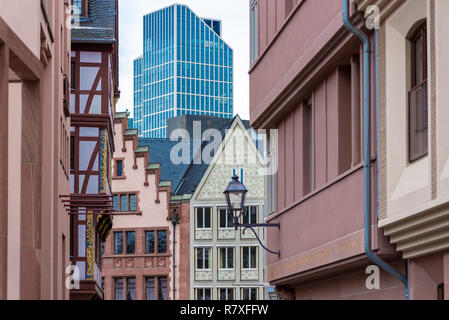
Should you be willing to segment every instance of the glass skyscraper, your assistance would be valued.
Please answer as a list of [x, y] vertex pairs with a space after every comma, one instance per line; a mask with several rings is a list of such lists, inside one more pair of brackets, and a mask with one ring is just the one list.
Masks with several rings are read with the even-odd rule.
[[225, 118], [233, 118], [233, 51], [221, 38], [221, 21], [213, 19], [200, 18], [185, 5], [176, 4], [144, 16], [144, 34], [143, 55], [134, 60], [134, 126], [142, 137], [157, 138], [165, 138], [167, 133], [167, 119], [183, 115], [207, 115]]

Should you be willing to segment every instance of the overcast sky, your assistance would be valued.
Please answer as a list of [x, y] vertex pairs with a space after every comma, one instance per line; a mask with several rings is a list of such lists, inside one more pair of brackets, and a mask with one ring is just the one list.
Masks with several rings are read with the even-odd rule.
[[133, 60], [143, 53], [143, 16], [147, 14], [175, 3], [186, 4], [200, 17], [214, 18], [222, 20], [222, 38], [230, 45], [234, 52], [234, 114], [238, 114], [244, 119], [249, 119], [249, 79], [248, 75], [249, 67], [249, 12], [248, 1], [242, 0], [127, 0], [119, 0], [119, 31], [120, 83], [121, 97], [118, 104], [118, 112], [127, 109], [133, 114]]

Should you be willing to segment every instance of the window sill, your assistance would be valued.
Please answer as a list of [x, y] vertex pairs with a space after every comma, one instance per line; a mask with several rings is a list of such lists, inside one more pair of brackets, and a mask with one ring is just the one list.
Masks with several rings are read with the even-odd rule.
[[121, 254], [105, 255], [101, 257], [104, 258], [140, 258], [159, 257], [163, 257], [167, 258], [171, 257], [171, 254], [165, 253], [167, 254]]
[[112, 180], [124, 180], [128, 177], [124, 176], [115, 176], [117, 177], [112, 177]]
[[123, 216], [121, 215], [125, 216], [130, 215], [142, 216], [142, 211], [121, 211], [117, 212], [113, 212], [114, 215], [119, 216]]

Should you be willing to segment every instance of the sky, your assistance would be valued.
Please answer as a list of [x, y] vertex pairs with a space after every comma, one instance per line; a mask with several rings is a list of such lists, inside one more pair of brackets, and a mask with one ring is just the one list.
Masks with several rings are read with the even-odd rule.
[[239, 114], [242, 119], [249, 119], [249, 13], [248, 1], [240, 0], [119, 0], [119, 64], [121, 97], [117, 106], [117, 111], [124, 111], [128, 109], [133, 115], [133, 60], [142, 54], [143, 48], [143, 16], [152, 12], [176, 3], [185, 4], [191, 8], [199, 17], [219, 19], [222, 21], [222, 38], [234, 50], [234, 114]]

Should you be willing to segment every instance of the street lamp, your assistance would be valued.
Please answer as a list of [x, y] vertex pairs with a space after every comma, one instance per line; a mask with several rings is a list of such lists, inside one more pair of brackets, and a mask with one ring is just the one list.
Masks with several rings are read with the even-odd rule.
[[[229, 213], [233, 214], [233, 221], [236, 231], [238, 227], [239, 219], [243, 214], [245, 198], [248, 191], [244, 185], [244, 184], [239, 181], [239, 177], [235, 174], [224, 192], [226, 198], [228, 209], [228, 215]], [[234, 213], [235, 212], [238, 214], [234, 215]]]
[[243, 214], [245, 207], [244, 207], [246, 195], [248, 191], [244, 184], [239, 181], [239, 177], [234, 174], [231, 181], [228, 185], [224, 192], [228, 208], [228, 214], [233, 214], [233, 225], [237, 231], [239, 228], [243, 228], [243, 235], [248, 228], [253, 232], [261, 246], [267, 251], [271, 253], [276, 254], [280, 257], [280, 251], [273, 251], [265, 247], [254, 228], [263, 227], [275, 227], [280, 229], [280, 223], [272, 224], [260, 224], [254, 223], [248, 224], [240, 223], [239, 220]]

